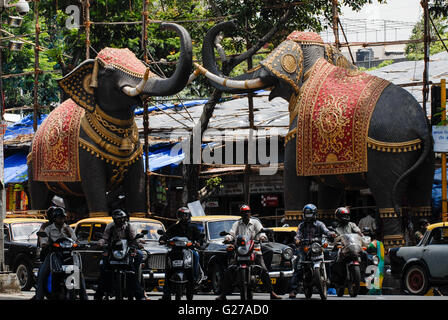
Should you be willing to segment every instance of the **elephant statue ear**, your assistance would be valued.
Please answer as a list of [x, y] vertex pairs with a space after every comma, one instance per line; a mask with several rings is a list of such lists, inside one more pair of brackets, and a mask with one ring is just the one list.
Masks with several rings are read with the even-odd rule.
[[354, 70], [358, 69], [355, 65], [350, 62], [337, 48], [330, 44], [325, 44], [325, 57], [327, 61], [336, 66]]
[[277, 77], [285, 81], [292, 86], [296, 93], [299, 93], [303, 69], [303, 53], [300, 45], [292, 40], [287, 40], [284, 41], [260, 63], [263, 67], [267, 69]]
[[91, 112], [93, 112], [96, 106], [93, 87], [97, 76], [93, 76], [94, 80], [92, 82], [92, 74], [95, 74], [94, 69], [97, 69], [96, 62], [92, 59], [88, 59], [83, 62], [77, 67], [64, 77], [58, 80], [58, 83], [65, 93], [69, 95], [71, 99], [75, 101], [78, 105]]

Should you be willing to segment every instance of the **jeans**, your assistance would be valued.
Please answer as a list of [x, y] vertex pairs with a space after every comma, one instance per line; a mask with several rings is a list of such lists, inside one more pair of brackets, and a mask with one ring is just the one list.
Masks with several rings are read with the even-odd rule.
[[289, 289], [290, 293], [297, 293], [302, 277], [302, 265], [300, 262], [304, 261], [306, 255], [302, 248], [297, 248], [296, 251], [297, 259], [296, 257], [295, 263], [296, 263], [293, 275], [290, 281], [290, 285]]

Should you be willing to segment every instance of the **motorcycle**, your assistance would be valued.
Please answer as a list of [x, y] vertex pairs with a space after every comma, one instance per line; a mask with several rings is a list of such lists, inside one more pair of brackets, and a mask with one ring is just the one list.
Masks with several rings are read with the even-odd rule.
[[[106, 286], [105, 291], [105, 299], [108, 300], [110, 296], [115, 296], [116, 300], [123, 300], [125, 291], [128, 299], [132, 299], [134, 296], [134, 288], [127, 283], [135, 283], [131, 279], [136, 276], [141, 282], [141, 265], [137, 273], [136, 273], [133, 267], [133, 259], [136, 249], [134, 245], [130, 245], [126, 239], [121, 239], [113, 242], [108, 248], [109, 254], [107, 255], [108, 267], [107, 273], [112, 281], [107, 282], [113, 286]], [[148, 230], [142, 230], [142, 232], [136, 235], [135, 240], [142, 238], [148, 233]], [[102, 260], [100, 263], [104, 263]]]
[[302, 266], [302, 278], [304, 294], [307, 299], [311, 298], [313, 293], [313, 287], [317, 288], [319, 294], [322, 300], [327, 300], [327, 288], [329, 281], [327, 275], [326, 267], [325, 263], [327, 263], [324, 258], [324, 249], [328, 247], [328, 243], [325, 238], [314, 238], [310, 240], [302, 240], [301, 243], [302, 249], [305, 254], [304, 260], [299, 262]]
[[[50, 273], [45, 282], [46, 284], [44, 291], [45, 296], [49, 299], [56, 300], [74, 300], [78, 298], [82, 300], [86, 300], [87, 296], [81, 292], [82, 278], [82, 262], [80, 254], [74, 250], [88, 244], [79, 244], [72, 239], [67, 237], [62, 237], [49, 244], [50, 248], [49, 252], [50, 256]], [[44, 238], [49, 236], [45, 232], [41, 231], [36, 234], [40, 237]]]
[[351, 234], [345, 234], [338, 236], [335, 240], [336, 244], [333, 249], [338, 250], [337, 258], [332, 267], [332, 280], [334, 283], [338, 297], [342, 297], [347, 286], [349, 294], [352, 297], [356, 297], [359, 292], [361, 280], [361, 263], [366, 259], [364, 251], [366, 239], [364, 239], [358, 234], [353, 233]]
[[[166, 274], [170, 274], [169, 278], [165, 285], [170, 286], [170, 292], [175, 294], [175, 300], [181, 300], [185, 292], [187, 300], [193, 300], [194, 290], [200, 285], [194, 279], [194, 260], [193, 253], [194, 243], [185, 237], [180, 237], [176, 236], [169, 239], [166, 243], [168, 247], [167, 262], [166, 266], [167, 266]], [[166, 234], [162, 230], [158, 230], [158, 235], [162, 235]], [[202, 279], [200, 275], [198, 281]]]
[[[235, 245], [226, 247], [229, 254], [235, 261], [229, 268], [235, 268], [236, 274], [236, 283], [238, 284], [240, 291], [240, 298], [244, 301], [253, 299], [253, 293], [259, 281], [261, 273], [261, 266], [255, 264], [255, 257], [256, 251], [260, 251], [260, 248], [255, 248], [255, 245], [261, 242], [257, 240], [249, 240], [244, 236], [238, 235], [235, 241]], [[261, 229], [256, 235], [257, 235], [263, 232], [270, 232], [270, 230]], [[225, 236], [229, 234], [228, 232], [222, 231], [219, 236]], [[224, 243], [228, 243], [226, 240]]]

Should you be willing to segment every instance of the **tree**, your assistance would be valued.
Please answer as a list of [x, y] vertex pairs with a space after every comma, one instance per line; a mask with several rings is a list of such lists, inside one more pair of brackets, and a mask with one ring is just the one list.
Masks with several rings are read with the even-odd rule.
[[[424, 45], [421, 41], [421, 43], [411, 43], [406, 45], [405, 51], [406, 55], [409, 60], [422, 60], [424, 57]], [[446, 31], [448, 26], [447, 19], [446, 17], [442, 17], [433, 19], [435, 25], [442, 39], [448, 38], [448, 32]], [[412, 40], [423, 39], [424, 31], [424, 22], [423, 17], [414, 27], [410, 39]], [[435, 41], [430, 43], [430, 55], [431, 55], [444, 51], [446, 51], [441, 41]], [[430, 33], [432, 37], [438, 35], [431, 23], [430, 25]]]

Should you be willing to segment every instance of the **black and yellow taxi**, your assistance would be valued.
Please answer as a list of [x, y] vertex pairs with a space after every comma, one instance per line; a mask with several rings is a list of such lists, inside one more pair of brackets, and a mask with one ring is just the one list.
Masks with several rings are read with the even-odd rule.
[[35, 276], [40, 265], [39, 254], [37, 246], [37, 232], [40, 228], [47, 220], [36, 217], [26, 217], [23, 215], [8, 215], [4, 220], [4, 241], [5, 263], [10, 271], [16, 272], [20, 285], [22, 290], [27, 291], [31, 289], [36, 282]]
[[[240, 216], [226, 215], [207, 215], [205, 216], [196, 216], [191, 218], [191, 222], [197, 225], [198, 229], [205, 234], [205, 242], [200, 251], [200, 261], [203, 269], [208, 278], [208, 289], [213, 291], [216, 294], [220, 293], [220, 285], [223, 273], [228, 263], [228, 258], [226, 249], [227, 245], [223, 244], [224, 237], [219, 235], [223, 231], [229, 232], [233, 224], [241, 218]], [[269, 241], [261, 244], [262, 251], [264, 260], [276, 292], [281, 294], [286, 292], [290, 278], [293, 274], [293, 250], [288, 246], [281, 243]]]
[[390, 248], [388, 253], [390, 260], [390, 274], [395, 278], [401, 280], [401, 288], [404, 293], [416, 295], [424, 295], [434, 286], [447, 288], [448, 284], [448, 222], [441, 222], [429, 225], [421, 241], [415, 246]]
[[[154, 219], [130, 217], [129, 222], [136, 227], [137, 234], [144, 230], [149, 230], [142, 240], [143, 244], [142, 252], [144, 265], [142, 271], [142, 277], [144, 281], [146, 291], [150, 291], [156, 288], [160, 289], [164, 284], [165, 270], [165, 260], [167, 251], [167, 247], [158, 243], [160, 235], [156, 231], [161, 230], [165, 231], [164, 225], [159, 221]], [[84, 241], [89, 243], [89, 247], [84, 249], [79, 250], [82, 257], [83, 267], [83, 272], [87, 286], [96, 285], [100, 274], [100, 268], [99, 264], [101, 260], [103, 250], [98, 244], [107, 225], [113, 221], [111, 217], [99, 217], [95, 218], [89, 218], [81, 220], [71, 225], [79, 241]]]

